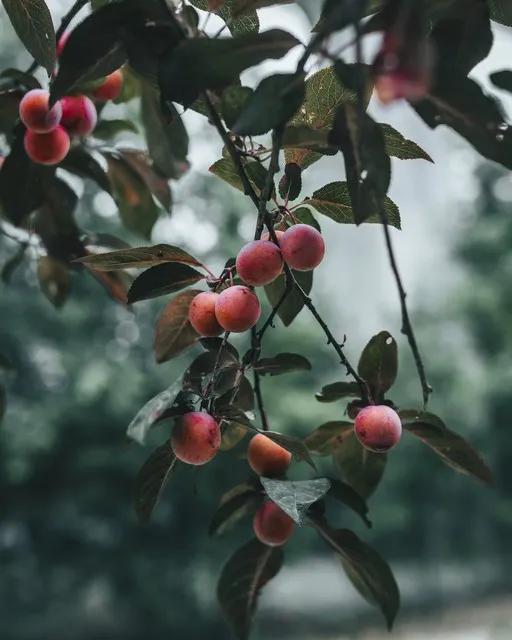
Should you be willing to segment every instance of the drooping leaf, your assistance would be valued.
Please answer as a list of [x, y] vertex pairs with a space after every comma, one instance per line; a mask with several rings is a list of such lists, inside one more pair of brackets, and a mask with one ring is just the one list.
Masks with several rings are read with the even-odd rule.
[[361, 20], [367, 13], [368, 0], [359, 0], [355, 3], [354, 0], [325, 0], [323, 4], [320, 20], [314, 28], [316, 32], [326, 35], [338, 30], [340, 30]]
[[490, 79], [494, 85], [500, 89], [510, 92], [512, 92], [512, 70], [506, 69], [494, 72], [490, 75]]
[[279, 571], [283, 562], [283, 552], [281, 548], [267, 546], [254, 539], [233, 554], [222, 570], [217, 589], [217, 596], [223, 613], [239, 640], [248, 640], [252, 622], [256, 609], [258, 597], [262, 589]]
[[385, 393], [389, 390], [396, 380], [398, 368], [398, 354], [396, 340], [386, 331], [382, 331], [371, 339], [365, 347], [360, 358], [358, 366], [358, 373], [370, 386], [372, 393], [376, 400], [382, 399]]
[[190, 39], [180, 43], [170, 55], [162, 60], [160, 82], [163, 98], [167, 101], [175, 101], [190, 107], [202, 91], [209, 89], [218, 89], [231, 84], [237, 79], [241, 72], [270, 58], [281, 58], [292, 48], [299, 44], [298, 39], [284, 31], [276, 29], [259, 34], [249, 34], [228, 39], [224, 38], [215, 39], [201, 38]]
[[351, 435], [353, 428], [353, 423], [348, 421], [330, 421], [323, 424], [306, 437], [304, 442], [310, 452], [324, 456], [333, 454], [344, 442], [349, 435]]
[[178, 379], [169, 387], [155, 396], [144, 405], [139, 411], [129, 425], [127, 429], [127, 436], [139, 444], [144, 445], [147, 434], [149, 430], [173, 404], [176, 400], [181, 390], [181, 379]]
[[433, 163], [432, 157], [414, 142], [405, 138], [404, 136], [390, 125], [381, 122], [379, 126], [383, 130], [386, 151], [388, 155], [402, 160], [413, 159], [423, 159]]
[[361, 517], [365, 524], [371, 529], [372, 524], [368, 517], [368, 507], [364, 499], [349, 485], [340, 481], [330, 479], [331, 486], [327, 496], [332, 498], [342, 503], [350, 508]]
[[349, 579], [362, 596], [371, 604], [380, 608], [386, 620], [388, 629], [391, 629], [400, 605], [400, 594], [393, 574], [389, 566], [381, 556], [371, 547], [359, 539], [352, 531], [345, 529], [333, 530], [325, 522], [317, 521], [315, 525], [319, 534], [334, 551], [340, 555], [343, 567]]
[[367, 498], [374, 492], [381, 480], [385, 469], [387, 458], [386, 454], [374, 453], [364, 448], [359, 442], [353, 433], [344, 438], [342, 446], [335, 449], [333, 456], [336, 465], [341, 474], [342, 479], [355, 489], [363, 498]]
[[[347, 182], [334, 182], [328, 184], [314, 192], [312, 197], [305, 200], [303, 204], [310, 206], [320, 213], [330, 218], [336, 222], [344, 224], [356, 224], [358, 223], [353, 210], [348, 187]], [[397, 206], [387, 195], [382, 202], [387, 215], [388, 224], [398, 229], [401, 229], [401, 223], [400, 214]], [[381, 220], [374, 206], [362, 216], [365, 223], [381, 223]]]
[[278, 375], [295, 371], [311, 370], [311, 364], [306, 358], [298, 354], [288, 353], [281, 353], [273, 357], [260, 359], [255, 363], [254, 367], [261, 375], [269, 374], [272, 376]]
[[183, 388], [194, 391], [199, 395], [203, 395], [203, 389], [205, 383], [212, 382], [212, 374], [216, 366], [218, 375], [225, 369], [228, 369], [231, 374], [230, 378], [234, 381], [239, 364], [238, 358], [227, 348], [222, 348], [222, 342], [217, 351], [210, 350], [202, 353], [195, 358], [183, 375]]
[[166, 443], [155, 450], [146, 461], [140, 470], [136, 479], [135, 486], [135, 490], [134, 505], [137, 516], [141, 524], [147, 524], [150, 520], [151, 516], [170, 477], [176, 466], [177, 460], [172, 449], [171, 442], [167, 441]]
[[[213, 11], [224, 20], [231, 33], [235, 36], [250, 33], [254, 33], [259, 31], [259, 20], [256, 11], [252, 10], [246, 12], [242, 15], [236, 16], [233, 12], [233, 6], [236, 0], [225, 0], [222, 2], [217, 2], [217, 6]], [[192, 4], [196, 7], [203, 10], [213, 10], [208, 0], [191, 0]]]
[[204, 278], [205, 276], [187, 264], [177, 263], [165, 263], [150, 268], [137, 277], [128, 293], [128, 301], [130, 304], [135, 302], [160, 296], [175, 292], [194, 284]]
[[247, 428], [243, 425], [240, 424], [235, 421], [225, 421], [222, 437], [221, 450], [224, 451], [230, 451], [240, 443], [245, 437], [247, 433]]
[[355, 382], [345, 382], [341, 381], [341, 382], [332, 383], [323, 387], [321, 391], [315, 394], [316, 399], [320, 402], [333, 402], [348, 397], [360, 397], [360, 390], [359, 385]]
[[92, 154], [82, 146], [76, 146], [71, 148], [66, 157], [61, 164], [62, 168], [80, 177], [91, 179], [104, 191], [111, 194], [111, 186], [109, 178], [104, 169]]
[[264, 79], [248, 99], [232, 130], [239, 135], [261, 135], [273, 129], [281, 127], [287, 123], [294, 115], [302, 104], [305, 93], [304, 75], [290, 74], [276, 74]]
[[209, 531], [209, 535], [221, 535], [228, 530], [241, 519], [255, 511], [261, 503], [263, 498], [253, 485], [246, 483], [235, 487], [223, 496], [219, 505], [210, 522]]
[[512, 27], [512, 7], [508, 1], [509, 0], [489, 0], [489, 4], [491, 11], [491, 18], [496, 21], [509, 27]]
[[190, 323], [188, 319], [188, 313], [191, 300], [200, 292], [196, 290], [189, 290], [179, 294], [168, 303], [162, 312], [157, 322], [155, 330], [154, 347], [155, 356], [158, 363], [164, 362], [172, 358], [197, 342], [199, 336]]
[[300, 461], [305, 461], [314, 469], [316, 469], [315, 464], [306, 445], [298, 438], [280, 433], [271, 431], [260, 431], [266, 436], [290, 452]]
[[76, 261], [84, 263], [97, 270], [104, 271], [109, 271], [136, 268], [145, 268], [167, 263], [180, 263], [199, 267], [203, 267], [200, 262], [181, 248], [165, 244], [161, 244], [149, 247], [140, 247], [128, 248], [115, 251], [87, 256]]
[[65, 302], [68, 296], [70, 284], [70, 277], [68, 268], [64, 263], [49, 256], [43, 256], [38, 260], [37, 267], [37, 274], [40, 287], [46, 297], [55, 307], [60, 308]]
[[[285, 326], [289, 326], [300, 312], [304, 306], [304, 300], [300, 293], [294, 288], [287, 295], [284, 301], [280, 306], [277, 314]], [[269, 301], [272, 306], [276, 306], [281, 300], [286, 290], [285, 276], [281, 275], [271, 283], [265, 286], [265, 292]], [[307, 272], [293, 272], [295, 278], [307, 295], [311, 291], [313, 282], [313, 271]]]
[[298, 524], [301, 525], [309, 507], [315, 502], [321, 499], [331, 489], [331, 482], [326, 478], [298, 481], [280, 480], [261, 477], [260, 479], [263, 486], [268, 497], [274, 502]]
[[103, 139], [104, 140], [110, 140], [125, 132], [138, 134], [138, 129], [133, 121], [124, 119], [110, 119], [102, 118], [95, 128], [93, 133], [94, 137]]
[[51, 14], [44, 0], [2, 0], [3, 5], [18, 36], [38, 64], [45, 68], [49, 76], [54, 72], [56, 61], [56, 39]]
[[248, 101], [254, 90], [249, 87], [237, 85], [232, 85], [222, 92], [221, 103], [221, 110], [222, 116], [228, 128], [232, 129]]
[[302, 169], [297, 163], [287, 163], [285, 167], [284, 173], [279, 183], [279, 192], [282, 198], [287, 201], [292, 201], [298, 198], [302, 189]]
[[[240, 191], [244, 192], [244, 186], [237, 170], [230, 158], [222, 158], [213, 164], [209, 169], [209, 171]], [[244, 167], [249, 180], [258, 195], [259, 195], [264, 187], [267, 173], [264, 167], [258, 162], [255, 161], [245, 162]]]
[[304, 206], [293, 210], [293, 215], [300, 223], [307, 224], [314, 227], [321, 233], [321, 228], [318, 222], [309, 207]]
[[14, 128], [15, 124], [19, 117], [19, 104], [24, 94], [24, 92], [18, 89], [10, 89], [0, 90], [0, 132], [6, 134], [10, 134]]
[[459, 435], [448, 429], [439, 417], [431, 413], [414, 410], [404, 410], [399, 412], [404, 429], [411, 433], [433, 449], [447, 465], [462, 473], [472, 476], [489, 485], [494, 483], [492, 472], [477, 451]]
[[166, 211], [170, 213], [172, 206], [172, 195], [168, 178], [161, 174], [158, 168], [152, 164], [151, 160], [146, 151], [118, 147], [116, 150], [117, 155], [132, 169], [138, 174], [154, 197]]

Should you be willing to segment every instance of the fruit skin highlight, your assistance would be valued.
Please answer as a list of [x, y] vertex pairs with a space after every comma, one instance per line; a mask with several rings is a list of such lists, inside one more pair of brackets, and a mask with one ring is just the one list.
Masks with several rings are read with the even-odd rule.
[[173, 430], [171, 437], [171, 444], [174, 452], [178, 460], [188, 464], [197, 466], [205, 464], [211, 460], [219, 450], [221, 443], [221, 433], [219, 425], [211, 415], [203, 412], [190, 412], [180, 417]]
[[226, 289], [220, 293], [215, 306], [215, 314], [219, 323], [225, 331], [240, 333], [252, 328], [258, 321], [261, 313], [261, 309], [259, 301], [255, 293], [247, 287], [239, 285], [235, 285]]
[[258, 475], [272, 478], [284, 475], [290, 465], [292, 457], [291, 453], [263, 434], [257, 434], [251, 440], [248, 449], [248, 462], [253, 471]]
[[220, 335], [224, 331], [217, 319], [215, 313], [215, 307], [219, 294], [212, 292], [202, 292], [193, 298], [189, 308], [189, 320], [193, 328], [203, 337], [215, 337]]
[[123, 78], [122, 71], [119, 69], [108, 75], [102, 83], [93, 90], [92, 94], [95, 99], [100, 102], [106, 102], [110, 100], [114, 100], [120, 95], [123, 82]]
[[63, 127], [59, 126], [48, 133], [39, 134], [27, 129], [24, 139], [24, 144], [25, 150], [29, 158], [34, 162], [45, 165], [54, 165], [60, 163], [66, 156], [70, 147], [70, 139], [68, 134]]
[[291, 517], [286, 514], [278, 505], [270, 501], [268, 501], [261, 506], [256, 513], [253, 520], [253, 527], [256, 537], [265, 545], [274, 547], [284, 545], [294, 532], [295, 524]]
[[62, 114], [61, 125], [67, 130], [70, 135], [85, 136], [91, 134], [97, 123], [97, 112], [94, 103], [86, 96], [69, 96], [65, 97], [61, 100], [62, 108]]
[[377, 453], [381, 453], [386, 452], [393, 448], [399, 442], [402, 432], [402, 427], [400, 417], [392, 408], [385, 405], [370, 405], [360, 410], [355, 419], [354, 428], [356, 436], [359, 441], [365, 448]]
[[62, 107], [60, 102], [57, 102], [50, 110], [49, 105], [49, 92], [42, 89], [33, 89], [26, 93], [20, 102], [19, 109], [20, 119], [27, 128], [33, 132], [38, 133], [47, 133], [55, 129], [60, 123], [62, 116]]
[[281, 252], [278, 246], [272, 242], [267, 240], [255, 240], [245, 245], [240, 251], [236, 259], [236, 265], [237, 273], [242, 280], [247, 284], [253, 286], [263, 286], [272, 282], [279, 276], [283, 268], [283, 260]]
[[278, 242], [284, 259], [290, 268], [300, 271], [308, 271], [312, 270], [320, 264], [325, 254], [325, 244], [321, 234], [312, 226], [304, 224], [297, 224], [286, 230]]

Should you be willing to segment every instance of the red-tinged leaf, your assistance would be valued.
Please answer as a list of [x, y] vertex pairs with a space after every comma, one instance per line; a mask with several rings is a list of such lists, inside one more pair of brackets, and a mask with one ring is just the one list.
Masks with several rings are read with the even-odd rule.
[[334, 450], [333, 457], [335, 463], [341, 475], [342, 480], [346, 481], [352, 487], [364, 498], [368, 498], [376, 489], [382, 478], [385, 468], [387, 460], [387, 455], [380, 453], [374, 453], [364, 448], [359, 442], [353, 433], [348, 432], [341, 445]]
[[310, 452], [323, 456], [330, 455], [336, 451], [343, 443], [347, 436], [351, 435], [353, 428], [353, 423], [346, 421], [331, 421], [323, 424], [305, 438], [304, 442]]
[[220, 535], [232, 528], [234, 524], [244, 517], [254, 512], [261, 503], [263, 499], [261, 492], [257, 491], [256, 487], [248, 483], [238, 485], [224, 495], [221, 499], [220, 504], [213, 516], [210, 523], [209, 530], [209, 535]]
[[155, 333], [154, 344], [155, 357], [158, 363], [164, 362], [172, 358], [194, 344], [199, 340], [199, 336], [190, 323], [188, 317], [189, 307], [193, 298], [200, 292], [196, 290], [190, 290], [181, 293], [168, 303], [162, 312], [157, 322]]
[[201, 267], [203, 266], [199, 261], [182, 249], [171, 245], [161, 244], [149, 247], [144, 247], [128, 248], [116, 251], [86, 256], [75, 261], [84, 264], [98, 271], [112, 271], [120, 269], [145, 268], [167, 263], [180, 263]]
[[173, 293], [196, 283], [206, 276], [186, 264], [176, 263], [167, 263], [155, 266], [145, 271], [135, 279], [128, 293], [128, 300], [129, 304], [139, 301], [161, 296], [168, 294]]
[[380, 400], [395, 382], [398, 369], [398, 354], [396, 340], [386, 331], [382, 331], [371, 339], [364, 349], [358, 364], [358, 373], [369, 385], [376, 400]]
[[147, 524], [150, 520], [151, 516], [170, 477], [175, 468], [177, 461], [171, 446], [170, 440], [163, 445], [157, 448], [146, 461], [140, 470], [136, 479], [134, 503], [135, 510], [139, 521], [143, 524]]

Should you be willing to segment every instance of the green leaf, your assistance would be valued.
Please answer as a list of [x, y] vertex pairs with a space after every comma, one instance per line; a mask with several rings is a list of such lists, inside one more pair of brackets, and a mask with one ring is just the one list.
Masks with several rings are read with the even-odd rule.
[[80, 177], [93, 180], [103, 191], [111, 194], [111, 186], [109, 178], [104, 169], [94, 156], [82, 146], [76, 146], [71, 148], [66, 157], [61, 164], [62, 168]]
[[248, 640], [260, 590], [280, 571], [283, 561], [283, 552], [281, 548], [269, 547], [254, 539], [236, 551], [223, 568], [217, 588], [217, 596], [223, 613], [239, 640]]
[[144, 445], [147, 434], [149, 430], [175, 402], [181, 390], [181, 377], [169, 387], [155, 396], [142, 407], [130, 423], [127, 429], [127, 436], [139, 444]]
[[167, 113], [163, 114], [159, 94], [146, 84], [143, 89], [141, 97], [141, 114], [145, 132], [146, 141], [149, 153], [155, 165], [165, 177], [176, 179], [180, 177], [188, 170], [189, 166], [187, 159], [189, 138], [181, 118], [175, 107], [171, 105], [166, 105]]
[[[240, 191], [244, 192], [244, 187], [237, 170], [230, 158], [222, 158], [213, 164], [209, 169], [209, 171]], [[253, 161], [249, 161], [243, 164], [249, 180], [258, 195], [259, 195], [264, 187], [267, 173], [265, 169], [259, 162]]]
[[390, 156], [403, 160], [412, 159], [423, 159], [433, 163], [432, 157], [414, 142], [405, 138], [401, 133], [388, 124], [380, 123], [379, 125], [383, 131], [385, 143], [386, 151]]
[[262, 501], [262, 497], [251, 484], [245, 483], [235, 487], [222, 497], [220, 504], [213, 516], [209, 526], [209, 535], [221, 535], [232, 528], [237, 522], [246, 516], [254, 513]]
[[[298, 291], [294, 288], [287, 296], [285, 300], [278, 309], [278, 315], [285, 326], [289, 326], [300, 312], [304, 306], [304, 302], [303, 298]], [[278, 304], [286, 290], [285, 276], [281, 275], [271, 283], [265, 286], [265, 293], [270, 303], [274, 308]], [[295, 278], [307, 295], [312, 290], [313, 279], [313, 271], [307, 272], [293, 272]]]
[[363, 498], [367, 498], [374, 492], [381, 480], [385, 469], [387, 458], [387, 454], [374, 453], [364, 448], [359, 442], [353, 433], [347, 435], [343, 442], [342, 446], [338, 447], [334, 452], [334, 461], [341, 474], [342, 478], [360, 494]]
[[167, 263], [181, 263], [200, 267], [204, 266], [198, 260], [179, 247], [165, 244], [160, 244], [149, 247], [144, 247], [128, 248], [101, 254], [86, 256], [75, 261], [77, 262], [84, 263], [97, 270], [104, 271], [111, 271], [120, 269], [145, 268]]
[[307, 224], [314, 227], [321, 233], [321, 228], [318, 222], [314, 216], [310, 208], [306, 207], [302, 207], [293, 210], [293, 215], [300, 223]]
[[318, 455], [325, 456], [330, 455], [338, 449], [352, 432], [354, 426], [352, 422], [346, 421], [329, 421], [316, 429], [305, 438], [304, 443], [307, 447], [309, 451]]
[[449, 430], [440, 418], [431, 413], [414, 410], [403, 410], [399, 412], [404, 429], [411, 433], [433, 449], [447, 465], [460, 472], [474, 477], [489, 485], [494, 485], [493, 474], [478, 452], [459, 435]]
[[337, 500], [350, 508], [361, 517], [365, 524], [371, 529], [372, 524], [367, 516], [368, 512], [368, 507], [364, 499], [349, 485], [337, 480], [331, 480], [331, 486], [327, 496]]
[[2, 0], [3, 5], [18, 36], [38, 64], [45, 68], [49, 76], [54, 73], [56, 62], [56, 39], [51, 14], [44, 0]]
[[189, 107], [203, 90], [210, 89], [218, 89], [233, 83], [243, 71], [270, 58], [274, 59], [283, 57], [290, 49], [298, 45], [299, 41], [294, 36], [284, 31], [276, 29], [259, 34], [243, 35], [228, 39], [224, 38], [215, 39], [203, 38], [189, 39], [179, 44], [168, 56], [164, 56], [161, 66], [160, 82], [163, 98], [167, 101], [179, 102]]
[[46, 297], [55, 307], [60, 308], [65, 302], [68, 296], [70, 285], [70, 277], [68, 268], [64, 263], [49, 256], [44, 256], [38, 259], [37, 268], [37, 274], [40, 287]]
[[228, 87], [222, 92], [221, 103], [221, 110], [222, 116], [228, 128], [232, 129], [234, 125], [248, 101], [254, 90], [245, 86], [234, 85], [229, 87]]
[[491, 18], [496, 21], [509, 27], [512, 27], [512, 7], [508, 1], [509, 0], [489, 0], [489, 4], [491, 11]]
[[5, 389], [2, 384], [1, 386], [0, 384], [0, 423], [2, 422], [4, 415], [5, 417], [6, 407], [6, 394]]
[[178, 291], [191, 285], [205, 278], [205, 276], [188, 265], [179, 263], [165, 263], [150, 268], [137, 277], [133, 283], [128, 293], [128, 300], [129, 304], [139, 301], [161, 296]]
[[262, 477], [260, 479], [263, 486], [268, 497], [275, 503], [298, 524], [301, 525], [309, 507], [315, 502], [321, 499], [331, 489], [331, 482], [326, 478], [301, 481], [278, 480]]
[[176, 466], [177, 460], [172, 449], [171, 442], [167, 441], [166, 443], [155, 450], [146, 461], [140, 470], [136, 479], [135, 488], [134, 506], [138, 519], [141, 524], [148, 524], [152, 514], [172, 473]]
[[167, 212], [170, 212], [172, 207], [172, 195], [167, 177], [161, 174], [158, 168], [152, 164], [151, 160], [146, 152], [142, 150], [123, 148], [116, 148], [117, 155], [131, 167], [140, 177], [145, 183], [147, 187], [155, 198]]
[[234, 132], [241, 136], [254, 135], [261, 135], [269, 131], [283, 126], [292, 118], [302, 104], [305, 93], [304, 75], [290, 74], [276, 74], [264, 79], [248, 99], [242, 111], [233, 128]]
[[225, 421], [222, 437], [221, 450], [224, 451], [230, 451], [240, 443], [245, 437], [247, 433], [247, 429], [246, 426], [240, 424], [235, 421]]
[[231, 0], [233, 16], [238, 16], [250, 13], [256, 9], [272, 6], [290, 4], [296, 0]]
[[369, 385], [376, 400], [380, 401], [395, 382], [397, 376], [398, 366], [398, 354], [396, 342], [388, 331], [383, 331], [373, 337], [365, 347], [360, 358], [358, 366], [358, 373]]
[[285, 200], [292, 201], [298, 198], [302, 189], [302, 169], [297, 163], [287, 163], [285, 167], [284, 173], [279, 183], [279, 192], [281, 197]]
[[295, 371], [311, 370], [311, 364], [306, 358], [300, 355], [292, 353], [282, 353], [270, 358], [264, 358], [257, 361], [254, 366], [255, 370], [264, 375], [268, 373], [272, 376], [278, 375]]
[[359, 0], [355, 2], [352, 0], [325, 0], [323, 4], [320, 20], [314, 28], [316, 32], [326, 35], [338, 30], [340, 30], [361, 20], [367, 13], [368, 0]]
[[317, 400], [324, 403], [333, 402], [348, 397], [360, 397], [360, 390], [359, 385], [355, 382], [340, 382], [332, 383], [323, 387], [321, 391], [315, 394]]
[[102, 118], [95, 128], [93, 133], [94, 137], [103, 139], [104, 140], [109, 140], [125, 132], [138, 134], [138, 129], [135, 123], [131, 120], [119, 119], [106, 119]]
[[[10, 283], [12, 277], [16, 270], [23, 264], [28, 247], [25, 243], [21, 245], [19, 245], [18, 250], [3, 263], [1, 269], [0, 273], [0, 277], [2, 281], [6, 285]], [[1, 355], [0, 358], [0, 368], [1, 366]]]
[[108, 166], [108, 173], [112, 186], [114, 197], [118, 205], [121, 218], [124, 224], [129, 230], [148, 238], [158, 217], [158, 210], [146, 182], [127, 160], [118, 154], [104, 153]]
[[[235, 16], [233, 12], [233, 6], [236, 0], [224, 0], [221, 6], [213, 12], [218, 15], [224, 20], [230, 31], [235, 36], [250, 33], [257, 33], [259, 30], [259, 20], [256, 11], [252, 10], [247, 12], [243, 15]], [[209, 10], [208, 4], [208, 0], [191, 0], [191, 3], [196, 7], [205, 11]]]
[[[218, 374], [223, 369], [230, 369], [234, 378], [239, 367], [239, 363], [238, 356], [234, 354], [227, 346], [223, 348], [220, 342], [218, 350], [211, 350], [204, 352], [197, 356], [185, 372], [183, 378], [183, 387], [196, 393], [203, 396], [203, 389], [211, 380], [211, 375], [217, 365]], [[218, 352], [222, 347], [222, 352]]]
[[0, 132], [6, 134], [10, 134], [14, 128], [19, 116], [19, 105], [22, 98], [23, 98], [24, 92], [18, 89], [10, 89], [0, 90]]
[[490, 79], [495, 86], [505, 91], [512, 92], [512, 70], [505, 69], [500, 71], [494, 72], [490, 75]]
[[300, 461], [305, 461], [314, 469], [316, 469], [315, 464], [306, 445], [298, 438], [280, 433], [271, 431], [260, 431], [260, 432], [290, 452]]
[[158, 363], [164, 362], [176, 356], [197, 342], [199, 336], [190, 323], [188, 317], [189, 307], [192, 300], [200, 291], [196, 290], [189, 290], [179, 294], [166, 305], [158, 319], [155, 330], [154, 347], [155, 356]]
[[[328, 184], [314, 192], [312, 198], [305, 199], [303, 204], [310, 206], [320, 213], [330, 218], [336, 222], [344, 224], [357, 224], [357, 220], [354, 214], [351, 203], [348, 187], [346, 182], [334, 182]], [[384, 200], [384, 208], [386, 212], [389, 225], [399, 229], [401, 228], [401, 223], [400, 214], [397, 206], [387, 195]], [[381, 223], [380, 217], [374, 207], [362, 215], [362, 222], [371, 223]]]
[[379, 554], [371, 547], [359, 539], [352, 531], [346, 529], [332, 530], [325, 522], [316, 522], [315, 525], [319, 534], [336, 553], [340, 555], [343, 567], [349, 579], [362, 596], [371, 604], [380, 608], [387, 622], [390, 631], [400, 605], [400, 594], [393, 574], [389, 566]]

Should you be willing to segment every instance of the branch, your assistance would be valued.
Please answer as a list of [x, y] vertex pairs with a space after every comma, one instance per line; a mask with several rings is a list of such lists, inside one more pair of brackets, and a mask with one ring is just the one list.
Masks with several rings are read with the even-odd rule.
[[[265, 432], [269, 430], [269, 426], [263, 400], [263, 396], [261, 386], [260, 373], [253, 367], [254, 392], [262, 424], [262, 428]], [[259, 355], [261, 349], [261, 345], [259, 341], [255, 327], [251, 328], [252, 358], [252, 362], [253, 366]]]

